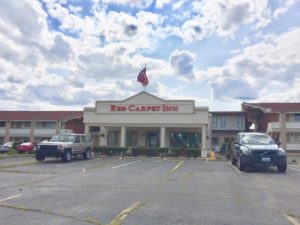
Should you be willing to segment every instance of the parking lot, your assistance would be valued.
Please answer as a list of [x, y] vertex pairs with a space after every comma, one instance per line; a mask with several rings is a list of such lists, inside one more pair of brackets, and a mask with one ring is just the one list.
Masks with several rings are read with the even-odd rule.
[[50, 159], [43, 162], [37, 162], [31, 157], [0, 159], [0, 223], [10, 225], [72, 224], [131, 225], [203, 225], [209, 224], [247, 225], [281, 225], [300, 224], [300, 165], [296, 163], [288, 165], [288, 171], [284, 174], [277, 173], [276, 168], [254, 168], [244, 172], [240, 172], [226, 161], [209, 161], [193, 159], [129, 158], [108, 158], [100, 157], [85, 161], [76, 159], [69, 163], [64, 163], [60, 160]]

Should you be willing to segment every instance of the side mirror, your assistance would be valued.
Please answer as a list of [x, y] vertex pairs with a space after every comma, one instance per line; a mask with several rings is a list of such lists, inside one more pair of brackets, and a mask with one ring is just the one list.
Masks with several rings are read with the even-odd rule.
[[280, 141], [277, 141], [276, 143], [279, 147], [282, 143]]

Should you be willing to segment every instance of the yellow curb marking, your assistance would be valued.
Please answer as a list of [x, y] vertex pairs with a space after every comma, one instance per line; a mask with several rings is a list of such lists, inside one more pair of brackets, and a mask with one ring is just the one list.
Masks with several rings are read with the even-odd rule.
[[22, 194], [16, 194], [18, 195], [11, 196], [0, 200], [0, 202], [6, 201], [12, 199], [17, 198], [22, 196]]
[[112, 221], [111, 222], [109, 225], [121, 225], [126, 217], [133, 211], [137, 209], [141, 206], [141, 203], [139, 202], [134, 202], [130, 207], [124, 210]]
[[183, 166], [181, 165], [185, 162], [184, 161], [180, 161], [172, 170], [171, 172], [173, 173], [181, 166]]
[[300, 225], [300, 224], [293, 216], [283, 213], [281, 214], [283, 215], [294, 225]]
[[240, 171], [234, 166], [229, 162], [228, 165], [234, 169], [234, 170], [240, 174], [243, 172]]

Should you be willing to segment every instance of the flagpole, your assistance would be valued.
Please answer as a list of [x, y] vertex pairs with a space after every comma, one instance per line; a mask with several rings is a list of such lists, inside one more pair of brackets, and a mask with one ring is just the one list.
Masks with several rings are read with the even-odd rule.
[[[144, 86], [144, 91], [145, 93], [146, 86]], [[146, 72], [146, 63], [145, 65], [145, 74]]]

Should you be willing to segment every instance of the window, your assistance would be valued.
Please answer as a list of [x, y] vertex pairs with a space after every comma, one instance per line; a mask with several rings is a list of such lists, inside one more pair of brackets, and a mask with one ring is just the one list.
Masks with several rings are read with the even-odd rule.
[[170, 146], [173, 147], [199, 147], [201, 144], [201, 137], [200, 133], [194, 132], [170, 132]]
[[300, 114], [294, 114], [294, 121], [296, 121], [300, 122]]
[[5, 121], [0, 121], [0, 127], [5, 127], [6, 123]]
[[119, 142], [120, 132], [118, 131], [109, 131], [108, 134], [108, 146], [119, 146]]
[[56, 122], [44, 121], [42, 122], [36, 122], [36, 128], [47, 129], [55, 129], [56, 127]]
[[221, 128], [225, 128], [226, 126], [226, 122], [225, 117], [221, 117]]
[[86, 136], [81, 136], [81, 140], [83, 144], [84, 143], [86, 142]]
[[217, 117], [213, 117], [212, 127], [215, 128], [217, 128]]
[[238, 128], [243, 128], [243, 117], [239, 116], [241, 117], [238, 117]]
[[100, 131], [100, 127], [96, 127], [92, 126], [90, 128], [89, 126], [90, 133], [99, 133]]
[[11, 128], [19, 129], [26, 128], [31, 128], [31, 122], [29, 121], [12, 121], [11, 124]]
[[128, 131], [126, 134], [126, 140], [127, 138], [126, 142], [128, 146], [138, 146], [139, 136], [139, 135], [138, 131]]

